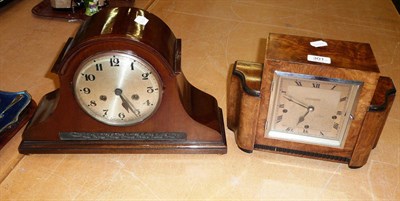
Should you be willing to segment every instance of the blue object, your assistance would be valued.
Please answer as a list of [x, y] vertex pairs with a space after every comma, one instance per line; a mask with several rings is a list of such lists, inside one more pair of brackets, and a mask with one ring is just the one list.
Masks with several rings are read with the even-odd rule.
[[19, 116], [24, 109], [28, 106], [31, 100], [31, 96], [25, 91], [19, 92], [8, 92], [0, 91], [0, 137], [4, 130], [11, 125], [15, 123], [19, 120]]

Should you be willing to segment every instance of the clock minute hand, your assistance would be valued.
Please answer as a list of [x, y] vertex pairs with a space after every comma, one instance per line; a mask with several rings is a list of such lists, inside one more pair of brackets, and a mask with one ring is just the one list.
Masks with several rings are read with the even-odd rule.
[[122, 101], [122, 105], [127, 112], [129, 113], [129, 110], [132, 110], [133, 112], [133, 110], [129, 104], [127, 102], [121, 95], [120, 97]]
[[129, 114], [129, 110], [130, 110], [135, 114], [138, 118], [139, 114], [137, 111], [138, 111], [130, 101], [128, 101], [122, 93], [122, 90], [118, 88], [115, 90], [115, 94], [120, 97], [122, 101], [122, 105]]
[[131, 109], [131, 110], [137, 117], [141, 115], [140, 114], [139, 110], [135, 108], [133, 104], [127, 99], [126, 98], [125, 96], [121, 94], [121, 98], [125, 100], [125, 104], [127, 104], [129, 109]]
[[300, 101], [297, 100], [292, 97], [287, 95], [283, 95], [283, 97], [290, 101], [295, 103], [300, 106], [305, 107], [303, 108], [309, 109], [309, 106], [305, 104]]

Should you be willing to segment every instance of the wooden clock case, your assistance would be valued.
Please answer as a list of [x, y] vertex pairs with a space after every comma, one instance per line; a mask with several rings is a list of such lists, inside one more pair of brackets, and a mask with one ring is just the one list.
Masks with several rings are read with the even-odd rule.
[[[41, 101], [35, 114], [23, 134], [19, 150], [22, 154], [39, 153], [213, 153], [222, 154], [226, 153], [226, 144], [222, 113], [215, 98], [201, 91], [190, 84], [185, 78], [181, 71], [181, 40], [176, 38], [168, 26], [160, 19], [152, 14], [140, 9], [126, 7], [106, 8], [90, 18], [82, 25], [74, 38], [68, 41], [52, 69], [52, 72], [58, 74], [60, 82], [60, 88], [44, 96]], [[112, 126], [104, 124], [87, 115], [80, 107], [75, 99], [72, 84], [74, 74], [81, 62], [92, 55], [101, 52], [115, 50], [137, 55], [151, 64], [158, 72], [163, 84], [163, 95], [158, 109], [150, 118], [140, 123], [129, 126]], [[143, 25], [134, 21], [138, 15], [147, 18], [148, 22]], [[61, 139], [61, 133], [66, 133], [79, 138]]]
[[[228, 128], [234, 131], [238, 147], [247, 152], [251, 152], [255, 149], [264, 150], [299, 156], [346, 163], [353, 168], [361, 167], [367, 162], [370, 152], [376, 145], [393, 102], [396, 90], [392, 81], [389, 77], [379, 76], [379, 70], [369, 44], [323, 39], [330, 45], [317, 48], [310, 45], [311, 41], [317, 41], [322, 39], [270, 33], [267, 43], [267, 49], [264, 64], [242, 61], [237, 61], [234, 65], [228, 91], [228, 111], [227, 118]], [[271, 85], [275, 70], [349, 80], [358, 80], [364, 83], [360, 93], [354, 119], [351, 124], [348, 135], [343, 148], [314, 145], [268, 138], [264, 137], [265, 129], [265, 123], [267, 118]], [[307, 61], [307, 54], [314, 55], [319, 55], [331, 58], [332, 64], [324, 64]]]

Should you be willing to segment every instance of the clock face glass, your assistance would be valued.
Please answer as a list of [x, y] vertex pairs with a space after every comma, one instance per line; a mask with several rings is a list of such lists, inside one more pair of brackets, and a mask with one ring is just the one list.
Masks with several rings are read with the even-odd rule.
[[362, 82], [336, 79], [276, 71], [274, 77], [270, 100], [268, 117], [266, 125], [265, 137], [304, 143], [335, 147], [343, 147], [351, 121], [354, 117], [354, 109], [356, 104], [359, 91], [363, 83]]
[[73, 84], [76, 99], [83, 110], [93, 118], [108, 125], [122, 126], [127, 125], [132, 125], [143, 121], [152, 115], [156, 110], [161, 101], [162, 89], [162, 85], [161, 80], [156, 70], [147, 62], [138, 56], [113, 51], [95, 55], [82, 62], [75, 74]]

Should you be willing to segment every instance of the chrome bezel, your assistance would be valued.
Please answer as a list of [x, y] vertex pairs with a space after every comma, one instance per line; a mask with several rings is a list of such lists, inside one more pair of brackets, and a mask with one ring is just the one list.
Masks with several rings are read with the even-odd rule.
[[[278, 71], [274, 72], [273, 80], [271, 86], [271, 92], [268, 111], [267, 120], [265, 123], [265, 130], [264, 137], [288, 141], [310, 144], [333, 147], [339, 148], [343, 148], [346, 139], [350, 128], [351, 123], [354, 117], [354, 113], [358, 102], [360, 90], [363, 86], [363, 82], [354, 80], [348, 80], [318, 76]], [[315, 80], [321, 82], [333, 83], [337, 84], [346, 85], [351, 87], [350, 97], [346, 106], [346, 111], [347, 115], [342, 123], [341, 128], [339, 132], [339, 137], [336, 139], [330, 139], [322, 137], [309, 136], [296, 133], [291, 133], [274, 130], [272, 128], [274, 124], [275, 124], [273, 120], [276, 115], [276, 109], [277, 105], [276, 102], [280, 92], [277, 90], [279, 89], [283, 79], [304, 80], [310, 81], [311, 80]]]

